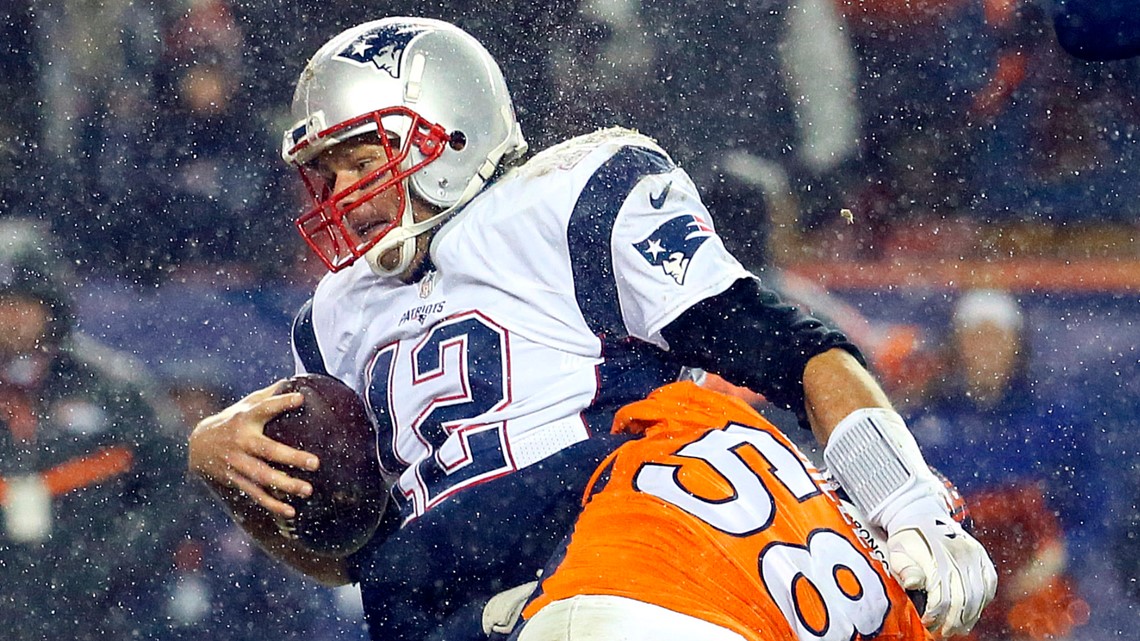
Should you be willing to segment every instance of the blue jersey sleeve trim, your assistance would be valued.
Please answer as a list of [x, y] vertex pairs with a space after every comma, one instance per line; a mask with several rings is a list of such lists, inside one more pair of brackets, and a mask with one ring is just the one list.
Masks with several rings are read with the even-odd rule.
[[295, 317], [292, 328], [292, 340], [294, 349], [305, 369], [309, 373], [328, 375], [318, 344], [312, 319], [313, 307], [313, 302], [311, 298], [304, 303]]
[[635, 186], [646, 176], [671, 172], [676, 167], [668, 158], [657, 152], [642, 147], [626, 146], [610, 157], [592, 176], [579, 196], [570, 218], [567, 234], [576, 298], [584, 318], [594, 333], [620, 336], [625, 335], [614, 274], [610, 240], [614, 223], [621, 207]]

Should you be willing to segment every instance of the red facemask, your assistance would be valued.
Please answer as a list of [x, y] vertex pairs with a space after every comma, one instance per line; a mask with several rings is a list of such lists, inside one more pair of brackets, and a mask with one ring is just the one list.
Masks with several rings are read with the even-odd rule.
[[[386, 118], [401, 118], [409, 120], [408, 135], [402, 141], [379, 135], [387, 159], [382, 165], [340, 192], [332, 193], [333, 184], [324, 176], [307, 166], [300, 166], [301, 176], [315, 205], [296, 220], [295, 225], [306, 242], [331, 272], [341, 271], [365, 254], [401, 223], [400, 217], [386, 225], [368, 228], [363, 235], [353, 224], [352, 213], [363, 204], [387, 190], [394, 189], [397, 197], [397, 211], [403, 212], [407, 204], [408, 193], [405, 179], [436, 159], [442, 154], [450, 138], [442, 126], [428, 122], [407, 107], [392, 107], [373, 112], [341, 123], [319, 133], [315, 139], [319, 140], [374, 123], [378, 132], [392, 131], [393, 127], [385, 127], [383, 123]], [[412, 165], [406, 162], [415, 147], [423, 158]], [[288, 153], [297, 154], [311, 143], [303, 140]]]

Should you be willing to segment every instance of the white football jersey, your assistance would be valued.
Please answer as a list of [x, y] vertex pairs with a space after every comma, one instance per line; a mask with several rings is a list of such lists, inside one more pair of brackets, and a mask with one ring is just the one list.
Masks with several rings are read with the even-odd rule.
[[375, 276], [363, 259], [341, 272], [326, 275], [293, 326], [297, 371], [324, 371], [360, 391], [379, 430], [379, 455], [386, 471], [399, 476], [394, 493], [408, 519], [417, 517], [454, 492], [520, 469], [590, 436], [590, 429], [608, 431], [609, 425], [589, 425], [589, 411], [604, 406], [612, 410], [675, 378], [679, 368], [668, 360], [661, 329], [694, 304], [723, 291], [749, 273], [726, 251], [692, 182], [650, 139], [626, 130], [611, 129], [571, 140], [544, 152], [494, 183], [438, 230], [430, 249], [431, 270], [416, 284]]

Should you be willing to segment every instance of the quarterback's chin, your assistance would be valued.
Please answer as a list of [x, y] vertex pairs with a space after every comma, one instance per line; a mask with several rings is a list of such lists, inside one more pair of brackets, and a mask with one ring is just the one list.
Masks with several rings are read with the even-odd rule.
[[414, 282], [419, 277], [425, 251], [417, 247], [414, 254], [406, 265], [402, 263], [403, 248], [398, 246], [384, 251], [370, 261], [373, 272], [383, 277], [394, 277], [405, 283]]
[[399, 242], [394, 244], [390, 244], [386, 247], [380, 246], [373, 247], [364, 254], [363, 258], [377, 275], [386, 276], [398, 275], [393, 272], [400, 267], [402, 255], [402, 246]]
[[397, 269], [400, 263], [401, 251], [399, 247], [395, 247], [383, 252], [376, 260], [376, 264], [386, 273], [392, 273], [393, 270]]

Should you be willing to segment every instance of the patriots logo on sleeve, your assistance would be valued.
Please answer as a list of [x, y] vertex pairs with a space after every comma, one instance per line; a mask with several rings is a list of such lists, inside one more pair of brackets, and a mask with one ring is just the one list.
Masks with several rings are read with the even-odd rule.
[[361, 65], [373, 64], [378, 70], [386, 71], [393, 78], [399, 78], [402, 54], [413, 37], [422, 31], [421, 29], [412, 29], [402, 26], [387, 26], [362, 34], [347, 45], [335, 57], [345, 59]]
[[670, 219], [655, 230], [644, 240], [633, 245], [650, 265], [661, 267], [664, 272], [675, 280], [679, 285], [683, 285], [691, 258], [700, 246], [714, 234], [713, 229], [706, 223], [691, 214], [685, 214]]

